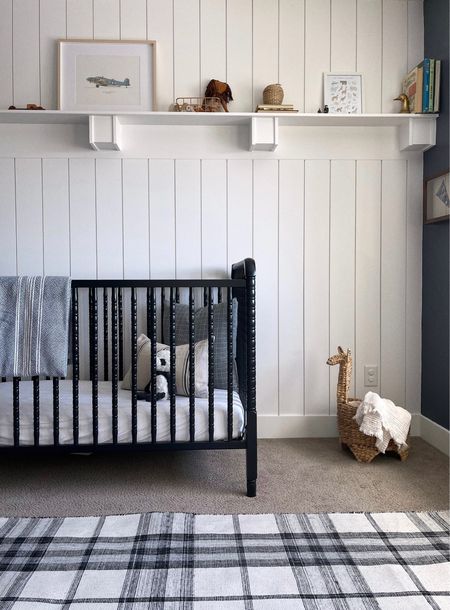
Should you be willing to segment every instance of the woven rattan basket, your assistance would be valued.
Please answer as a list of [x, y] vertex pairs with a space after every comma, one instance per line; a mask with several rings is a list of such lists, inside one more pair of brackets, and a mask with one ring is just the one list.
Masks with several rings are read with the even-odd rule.
[[[327, 364], [332, 365], [339, 364], [339, 374], [337, 388], [337, 412], [339, 436], [341, 446], [348, 447], [355, 457], [360, 462], [371, 462], [380, 452], [376, 446], [376, 438], [361, 433], [356, 422], [353, 418], [362, 399], [352, 398], [348, 397], [352, 374], [352, 356], [350, 350], [345, 351], [340, 347], [338, 347], [338, 353], [328, 359]], [[386, 452], [393, 452], [397, 453], [403, 462], [408, 456], [408, 448], [399, 449], [392, 439], [387, 448]]]
[[283, 89], [281, 85], [277, 83], [278, 84], [273, 84], [266, 86], [263, 92], [263, 103], [267, 105], [281, 105], [283, 101], [284, 95]]

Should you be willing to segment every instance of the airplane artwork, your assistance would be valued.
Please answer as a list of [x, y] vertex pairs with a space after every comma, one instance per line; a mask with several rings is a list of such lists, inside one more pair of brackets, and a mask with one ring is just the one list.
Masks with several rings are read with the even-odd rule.
[[87, 77], [86, 80], [91, 83], [95, 84], [97, 88], [102, 87], [130, 87], [130, 82], [129, 78], [125, 78], [123, 81], [107, 78], [103, 76], [97, 76], [95, 77]]

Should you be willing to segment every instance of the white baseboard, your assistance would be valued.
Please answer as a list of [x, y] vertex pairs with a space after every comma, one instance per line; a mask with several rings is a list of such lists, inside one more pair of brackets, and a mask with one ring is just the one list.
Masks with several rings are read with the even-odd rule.
[[317, 438], [324, 437], [337, 437], [338, 433], [337, 428], [337, 417], [328, 415], [303, 416], [295, 415], [284, 415], [280, 416], [270, 415], [258, 415], [258, 438], [296, 438], [313, 437]]
[[450, 455], [450, 431], [422, 415], [420, 416], [420, 436], [427, 442], [448, 456]]
[[[258, 415], [258, 438], [303, 438], [307, 437], [314, 438], [337, 437], [338, 435], [336, 415], [309, 415], [305, 416], [295, 415]], [[421, 427], [421, 418], [420, 414], [412, 414], [411, 436], [419, 436]], [[427, 440], [430, 444], [434, 444], [431, 440]]]

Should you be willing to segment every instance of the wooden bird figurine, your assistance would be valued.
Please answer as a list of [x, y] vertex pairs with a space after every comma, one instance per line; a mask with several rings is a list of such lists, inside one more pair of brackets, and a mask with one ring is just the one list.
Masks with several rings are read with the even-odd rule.
[[410, 108], [409, 99], [407, 95], [403, 93], [398, 96], [398, 97], [394, 98], [394, 101], [400, 101], [402, 102], [402, 106], [400, 112], [401, 113], [410, 113]]

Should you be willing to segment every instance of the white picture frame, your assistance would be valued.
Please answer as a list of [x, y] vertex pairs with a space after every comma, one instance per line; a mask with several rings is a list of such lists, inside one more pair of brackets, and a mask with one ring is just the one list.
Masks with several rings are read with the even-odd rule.
[[324, 105], [328, 106], [329, 113], [342, 114], [361, 114], [363, 111], [363, 79], [361, 73], [335, 73], [324, 73]]
[[155, 53], [156, 45], [155, 41], [125, 40], [100, 40], [70, 39], [58, 41], [58, 109], [65, 111], [87, 111], [96, 112], [100, 111], [123, 112], [155, 111]]

